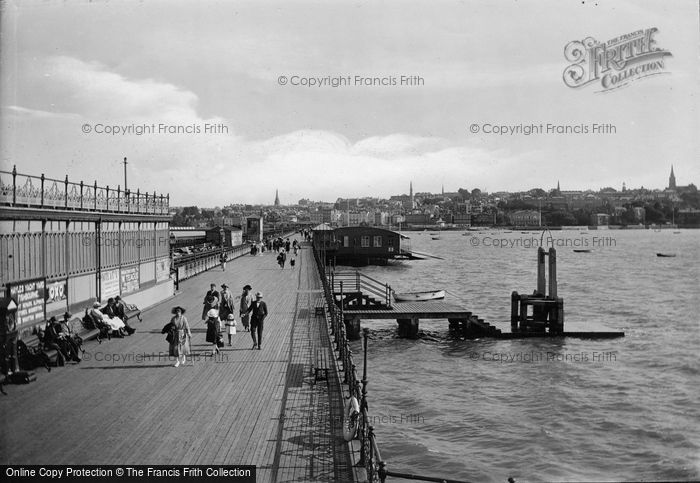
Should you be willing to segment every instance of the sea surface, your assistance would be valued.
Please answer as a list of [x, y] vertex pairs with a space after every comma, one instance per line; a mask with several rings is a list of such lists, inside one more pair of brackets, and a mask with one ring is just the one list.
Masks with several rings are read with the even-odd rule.
[[[502, 330], [510, 331], [510, 294], [514, 290], [528, 295], [536, 288], [536, 248], [540, 243], [557, 248], [559, 296], [564, 297], [565, 331], [605, 330], [625, 331], [625, 338], [607, 340], [558, 339], [494, 340], [463, 340], [449, 336], [447, 320], [422, 320], [417, 341], [397, 338], [395, 320], [362, 321], [371, 330], [368, 346], [368, 406], [382, 455], [390, 471], [479, 482], [537, 481], [700, 480], [700, 230], [629, 230], [567, 231], [511, 233], [486, 229], [480, 232], [408, 232], [413, 250], [441, 257], [361, 268], [363, 272], [390, 284], [396, 292], [447, 289], [446, 301], [459, 303]], [[361, 372], [361, 343], [353, 342], [356, 362]], [[657, 252], [674, 253], [676, 257], [657, 258]], [[575, 253], [573, 249], [591, 249], [590, 253]]]

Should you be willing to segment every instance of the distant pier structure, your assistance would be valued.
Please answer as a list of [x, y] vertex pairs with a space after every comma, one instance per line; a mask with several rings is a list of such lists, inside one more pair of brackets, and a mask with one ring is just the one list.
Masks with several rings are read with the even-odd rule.
[[18, 173], [16, 167], [10, 172], [0, 170], [0, 284], [3, 291], [3, 304], [12, 306], [19, 333], [33, 332], [51, 315], [61, 316], [66, 310], [77, 315], [97, 299], [104, 305], [108, 298], [119, 295], [128, 302], [145, 309], [173, 295], [173, 283], [170, 276], [169, 196], [135, 189], [124, 190], [119, 187], [99, 186], [96, 182], [88, 183], [49, 178]]
[[[515, 290], [511, 295], [511, 332], [516, 333], [527, 332], [559, 334], [564, 333], [564, 299], [557, 296], [556, 259], [556, 251], [552, 246], [547, 253], [541, 246], [537, 251], [537, 287], [532, 295], [521, 295]], [[549, 258], [548, 273], [549, 282], [547, 291], [546, 258]]]

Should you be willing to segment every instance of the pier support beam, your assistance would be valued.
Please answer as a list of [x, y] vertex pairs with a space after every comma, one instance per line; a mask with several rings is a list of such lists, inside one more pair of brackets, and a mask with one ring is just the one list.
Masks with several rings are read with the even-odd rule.
[[353, 316], [353, 317], [345, 320], [346, 333], [349, 340], [359, 340], [361, 336], [361, 320], [359, 316]]
[[399, 337], [408, 338], [417, 338], [418, 334], [419, 324], [419, 320], [417, 317], [398, 319], [397, 320], [399, 327], [398, 326]]

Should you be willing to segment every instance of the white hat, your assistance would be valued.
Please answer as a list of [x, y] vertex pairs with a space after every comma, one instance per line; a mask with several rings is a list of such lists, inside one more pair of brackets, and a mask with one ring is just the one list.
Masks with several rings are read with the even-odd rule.
[[214, 318], [218, 317], [218, 310], [214, 309], [210, 309], [207, 313], [207, 317], [210, 318]]

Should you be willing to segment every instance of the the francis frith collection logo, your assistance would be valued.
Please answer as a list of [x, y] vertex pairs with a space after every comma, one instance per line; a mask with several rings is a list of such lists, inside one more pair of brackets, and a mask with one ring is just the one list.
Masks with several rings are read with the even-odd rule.
[[659, 29], [649, 28], [644, 30], [640, 30], [611, 39], [606, 42], [600, 42], [591, 37], [587, 37], [583, 40], [569, 42], [564, 49], [564, 54], [567, 61], [571, 62], [563, 72], [563, 80], [566, 85], [572, 88], [584, 87], [597, 82], [601, 88], [598, 92], [608, 91], [625, 86], [634, 81], [647, 77], [659, 74], [666, 73], [664, 57], [672, 55], [669, 51], [657, 47], [654, 35]]

